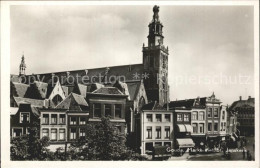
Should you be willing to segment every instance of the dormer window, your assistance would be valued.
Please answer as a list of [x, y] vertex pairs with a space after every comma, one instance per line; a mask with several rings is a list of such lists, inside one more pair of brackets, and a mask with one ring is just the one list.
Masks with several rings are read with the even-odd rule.
[[20, 123], [30, 123], [30, 113], [28, 112], [21, 112], [20, 115]]

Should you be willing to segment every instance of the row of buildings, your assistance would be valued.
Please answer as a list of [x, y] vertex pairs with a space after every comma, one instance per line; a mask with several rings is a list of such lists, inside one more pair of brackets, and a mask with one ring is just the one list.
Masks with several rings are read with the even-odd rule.
[[[70, 71], [26, 75], [25, 72], [26, 67], [24, 55], [19, 68], [19, 75], [11, 75], [10, 83], [11, 91], [10, 95], [11, 117], [11, 136], [14, 137], [27, 134], [30, 127], [38, 127], [40, 137], [47, 136], [50, 138], [52, 148], [62, 147], [66, 144], [86, 136], [86, 130], [87, 124], [100, 122], [103, 116], [109, 116], [114, 126], [116, 131], [126, 135], [127, 139], [127, 145], [131, 148], [143, 154], [147, 154], [156, 146], [168, 146], [172, 148], [185, 148], [196, 147], [201, 148], [218, 146], [221, 140], [225, 140], [232, 139], [234, 142], [241, 132], [237, 128], [237, 126], [243, 126], [244, 120], [244, 115], [250, 116], [250, 123], [254, 116], [254, 99], [250, 97], [249, 106], [246, 106], [247, 102], [243, 102], [234, 103], [229, 107], [222, 105], [220, 100], [216, 98], [214, 93], [210, 96], [184, 100], [170, 101], [169, 96], [170, 89], [168, 85], [168, 63], [169, 49], [163, 43], [164, 38], [162, 29], [163, 25], [159, 19], [159, 7], [154, 5], [152, 21], [149, 24], [148, 45], [142, 47], [143, 57], [143, 62], [139, 64]], [[245, 109], [251, 111], [242, 115]], [[97, 80], [85, 80], [88, 79], [97, 79], [96, 77], [101, 77]], [[240, 124], [236, 121], [242, 120]]]

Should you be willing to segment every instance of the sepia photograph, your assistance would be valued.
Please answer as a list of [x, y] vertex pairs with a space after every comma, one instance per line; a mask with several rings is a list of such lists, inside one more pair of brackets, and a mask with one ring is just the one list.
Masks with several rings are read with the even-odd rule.
[[[255, 23], [259, 18], [257, 1], [252, 1], [247, 4], [232, 3], [186, 4], [174, 4], [151, 1], [146, 3], [121, 2], [115, 3], [87, 2], [74, 3], [70, 2], [44, 3], [33, 2], [24, 3], [5, 3], [1, 10], [1, 36], [1, 95], [1, 162], [3, 167], [12, 167], [48, 163], [48, 165], [60, 163], [67, 167], [87, 163], [96, 164], [100, 161], [136, 161], [143, 165], [157, 163], [148, 161], [169, 161], [160, 163], [174, 166], [179, 161], [198, 161], [189, 164], [207, 164], [207, 168], [221, 164], [226, 165], [240, 164], [249, 167], [259, 167], [259, 55], [259, 39], [255, 37], [260, 25]], [[109, 164], [116, 166], [117, 162], [109, 162]], [[207, 161], [220, 161], [211, 163]]]

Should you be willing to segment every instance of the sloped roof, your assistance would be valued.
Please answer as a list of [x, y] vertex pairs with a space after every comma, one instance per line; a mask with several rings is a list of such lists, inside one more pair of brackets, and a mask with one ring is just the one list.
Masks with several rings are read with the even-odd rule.
[[[136, 80], [133, 74], [137, 73], [141, 74], [144, 70], [143, 68], [143, 64], [134, 64], [132, 65], [126, 65], [118, 66], [106, 67], [90, 69], [76, 70], [70, 71], [57, 72], [41, 74], [38, 74], [39, 78], [44, 81], [42, 82], [48, 83], [52, 82], [52, 74], [56, 74], [54, 75], [59, 78], [62, 85], [64, 85], [67, 81], [66, 82], [67, 72], [69, 72], [70, 77], [71, 76], [75, 78], [73, 79], [78, 79], [77, 83], [85, 84], [90, 83], [100, 83], [105, 82], [103, 78], [102, 80], [104, 81], [97, 81], [97, 80], [100, 75], [104, 77], [105, 75], [107, 79], [116, 79], [114, 78], [119, 76], [123, 77], [118, 79], [128, 81]], [[90, 78], [78, 78], [75, 76], [87, 76]], [[95, 79], [96, 81], [90, 81], [90, 79]], [[28, 75], [27, 78], [28, 78], [33, 75]]]
[[[179, 100], [175, 101], [171, 101], [169, 104], [169, 108], [183, 107], [188, 108], [194, 107], [194, 103], [197, 98], [195, 98], [193, 99]], [[204, 106], [202, 107], [206, 106], [206, 97], [201, 97], [203, 98], [199, 98], [200, 105], [197, 106]], [[166, 106], [165, 104], [164, 106]]]
[[10, 107], [10, 115], [15, 115], [17, 113], [19, 108], [17, 107]]
[[41, 98], [46, 98], [47, 92], [47, 90], [48, 84], [43, 82], [35, 81], [34, 81], [33, 85], [35, 86]]
[[[19, 106], [21, 104], [31, 104], [32, 106], [39, 107], [44, 107], [44, 103], [45, 100], [32, 99], [28, 98], [16, 97], [14, 97], [14, 99], [17, 105]], [[46, 101], [45, 104], [46, 102], [46, 106], [48, 106]]]
[[233, 102], [229, 109], [231, 110], [235, 110], [236, 108], [247, 107], [255, 107], [255, 98], [250, 98], [246, 100], [240, 100]]
[[104, 87], [100, 88], [96, 90], [93, 92], [91, 93], [98, 94], [113, 95], [124, 95], [118, 88], [114, 87]]
[[154, 102], [151, 102], [147, 104], [145, 104], [142, 108], [142, 110], [166, 110], [166, 108], [160, 105], [157, 101], [152, 101]]
[[11, 74], [10, 77], [11, 81], [10, 79], [11, 82], [15, 82], [19, 83], [20, 81], [19, 77], [20, 76], [16, 75]]
[[54, 108], [58, 109], [62, 109], [75, 110], [84, 111], [82, 110], [87, 110], [88, 105], [86, 101], [83, 96], [73, 93], [69, 93], [71, 94], [67, 97], [60, 103]]
[[13, 82], [11, 82], [11, 88], [13, 96], [18, 97], [25, 97], [26, 94], [29, 87], [29, 85], [21, 83]]
[[66, 98], [68, 95], [68, 87], [64, 86], [62, 86], [63, 91]]
[[87, 89], [88, 86], [78, 83], [77, 85], [79, 90], [81, 96], [82, 95], [84, 97], [86, 97]]

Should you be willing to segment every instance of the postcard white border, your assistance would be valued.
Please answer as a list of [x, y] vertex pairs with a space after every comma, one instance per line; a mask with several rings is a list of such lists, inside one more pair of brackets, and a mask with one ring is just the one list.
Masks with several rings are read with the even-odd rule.
[[[85, 1], [20, 1], [1, 1], [1, 68], [1, 158], [1, 166], [4, 168], [10, 168], [37, 167], [41, 168], [50, 167], [63, 167], [61, 168], [70, 167], [99, 167], [150, 167], [148, 168], [157, 167], [199, 167], [234, 167], [238, 168], [251, 167], [259, 167], [259, 1], [249, 0], [251, 1], [158, 1]], [[195, 5], [201, 5], [205, 6], [210, 5], [223, 5], [227, 6], [240, 5], [247, 5], [254, 6], [254, 43], [254, 47], [255, 92], [255, 136], [255, 156], [256, 160], [251, 162], [243, 161], [169, 161], [168, 162], [162, 161], [109, 161], [10, 161], [10, 102], [9, 98], [10, 90], [10, 20], [10, 6], [13, 5], [150, 5], [152, 6], [156, 4], [159, 5], [184, 5], [188, 6]]]

